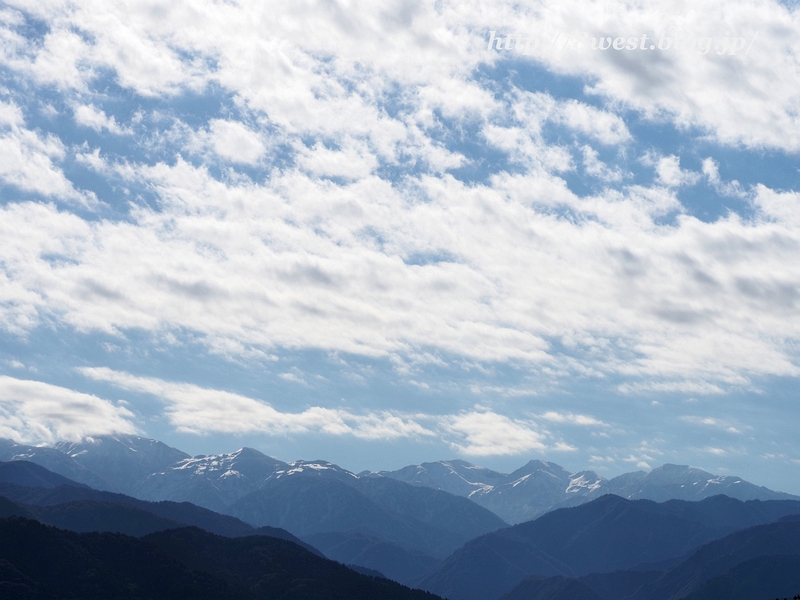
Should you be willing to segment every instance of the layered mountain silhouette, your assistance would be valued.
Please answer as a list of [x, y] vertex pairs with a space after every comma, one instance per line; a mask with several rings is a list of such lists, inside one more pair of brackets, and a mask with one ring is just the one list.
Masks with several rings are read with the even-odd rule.
[[124, 493], [147, 500], [187, 501], [221, 512], [271, 479], [313, 472], [343, 481], [372, 478], [389, 478], [419, 487], [432, 488], [470, 499], [512, 524], [531, 520], [550, 510], [585, 503], [608, 493], [631, 499], [647, 499], [660, 502], [671, 499], [697, 500], [721, 494], [742, 500], [800, 499], [796, 496], [770, 490], [733, 476], [718, 476], [693, 467], [667, 464], [647, 472], [637, 471], [606, 479], [591, 470], [571, 472], [552, 462], [533, 460], [510, 474], [501, 473], [459, 460], [433, 462], [410, 466], [394, 471], [352, 473], [324, 461], [300, 461], [286, 463], [245, 447], [233, 453], [193, 457], [157, 441], [129, 435], [94, 437], [79, 443], [60, 443], [51, 448], [20, 445], [8, 440], [0, 440], [0, 461], [25, 460], [39, 464], [54, 472], [97, 489]]
[[0, 438], [0, 461], [8, 462], [21, 460], [35, 463], [46, 468], [51, 471], [75, 481], [100, 490], [114, 490], [113, 486], [92, 471], [83, 466], [62, 451], [52, 448], [19, 444], [10, 440]]
[[[418, 488], [388, 479], [361, 479], [329, 463], [308, 463], [280, 473], [230, 507], [229, 512], [242, 515], [248, 522], [184, 502], [161, 501], [151, 502], [116, 493], [100, 491], [72, 482], [33, 463], [16, 461], [11, 463], [0, 463], [0, 494], [18, 503], [18, 510], [11, 513], [74, 531], [112, 531], [137, 536], [185, 525], [196, 525], [208, 531], [231, 537], [264, 533], [306, 544], [285, 529], [304, 537], [319, 533], [338, 533], [344, 536], [370, 538], [373, 548], [381, 548], [382, 552], [354, 552], [341, 545], [330, 549], [328, 556], [344, 563], [374, 569], [404, 583], [412, 583], [431, 570], [444, 557], [473, 537], [506, 526], [504, 522], [490, 512], [462, 498], [432, 489]], [[7, 481], [19, 481], [48, 487], [25, 486]]]
[[374, 474], [416, 485], [438, 489], [469, 498], [478, 504], [487, 508], [508, 522], [514, 524], [531, 520], [551, 510], [582, 504], [606, 494], [613, 494], [629, 499], [647, 499], [661, 502], [672, 499], [697, 501], [719, 494], [742, 500], [800, 499], [796, 496], [770, 490], [747, 482], [738, 477], [714, 475], [693, 467], [667, 464], [648, 472], [640, 471], [624, 474], [609, 480], [592, 471], [569, 472], [556, 463], [534, 460], [510, 474], [503, 474], [459, 460], [412, 465], [396, 471], [385, 471]]
[[607, 495], [581, 506], [553, 511], [535, 520], [482, 536], [473, 540], [445, 560], [435, 571], [420, 582], [421, 587], [452, 600], [489, 600], [499, 598], [530, 575], [574, 578], [594, 572], [608, 572], [635, 567], [644, 568], [643, 563], [659, 564], [674, 562], [713, 540], [721, 538], [733, 531], [800, 512], [800, 501], [740, 501], [719, 495], [699, 502], [672, 500], [661, 504], [646, 500], [629, 500], [613, 495]]
[[409, 550], [401, 546], [379, 539], [356, 533], [335, 532], [309, 535], [303, 539], [332, 559], [348, 565], [366, 566], [393, 580], [412, 586], [437, 567], [441, 561], [419, 551]]
[[[228, 537], [239, 537], [251, 535], [267, 535], [291, 541], [321, 556], [320, 552], [284, 529], [269, 527], [255, 528], [233, 517], [221, 514], [187, 503], [143, 501], [126, 495], [95, 490], [48, 471], [41, 466], [23, 461], [17, 461], [10, 463], [0, 463], [0, 515], [4, 517], [15, 515], [38, 520], [43, 523], [76, 532], [113, 532], [139, 536], [176, 527], [196, 526], [209, 532]], [[35, 487], [7, 482], [11, 480], [46, 485], [51, 487]]]
[[365, 576], [337, 563], [315, 555], [293, 542], [265, 536], [225, 538], [194, 528], [181, 528], [152, 534], [140, 539], [112, 533], [76, 533], [60, 530], [29, 519], [12, 517], [0, 520], [0, 597], [30, 600], [61, 598], [82, 598], [87, 599], [128, 598], [140, 600], [224, 599], [360, 599], [381, 598], [403, 600], [434, 600], [434, 596], [418, 590], [412, 590], [387, 579]]
[[[594, 570], [627, 569], [633, 560], [651, 562], [654, 572], [679, 563], [682, 554], [736, 529], [767, 522], [788, 513], [761, 508], [763, 515], [740, 515], [734, 505], [703, 515], [703, 499], [722, 494], [742, 500], [788, 500], [796, 497], [756, 486], [736, 477], [720, 477], [688, 466], [664, 465], [648, 473], [639, 471], [608, 480], [591, 471], [569, 472], [553, 462], [534, 460], [509, 475], [460, 461], [443, 461], [407, 467], [398, 471], [356, 474], [323, 460], [285, 462], [246, 447], [231, 453], [193, 457], [159, 442], [135, 436], [118, 435], [35, 448], [0, 439], [0, 458], [27, 466], [10, 467], [5, 476], [0, 465], [0, 493], [16, 503], [23, 515], [76, 531], [102, 530], [141, 535], [180, 525], [194, 525], [223, 536], [247, 536], [258, 530], [320, 547], [326, 556], [369, 573], [380, 573], [408, 585], [423, 581], [439, 594], [451, 589], [446, 581], [480, 590], [469, 583], [471, 576], [493, 562], [503, 574], [495, 598], [529, 575], [565, 577], [564, 585], [573, 586], [568, 580]], [[570, 555], [538, 543], [532, 545], [517, 539], [519, 531], [506, 523], [530, 525], [527, 521], [599, 500], [609, 492], [627, 500], [685, 500], [695, 508], [670, 509], [659, 519], [683, 519], [698, 526], [684, 532], [679, 526], [658, 550], [640, 547], [628, 556], [613, 548], [604, 555], [607, 565]], [[472, 552], [483, 543], [491, 546], [486, 557]], [[30, 463], [46, 467], [50, 475], [34, 470]], [[509, 551], [504, 545], [513, 537], [518, 547]], [[640, 509], [626, 511], [626, 515], [639, 514]], [[485, 537], [496, 531], [498, 538]]]
[[533, 576], [526, 578], [501, 598], [505, 600], [748, 600], [760, 598], [791, 598], [800, 591], [800, 516], [794, 515], [773, 523], [747, 528], [701, 546], [683, 561], [668, 569], [649, 571], [626, 570], [609, 573], [595, 573], [578, 578]]

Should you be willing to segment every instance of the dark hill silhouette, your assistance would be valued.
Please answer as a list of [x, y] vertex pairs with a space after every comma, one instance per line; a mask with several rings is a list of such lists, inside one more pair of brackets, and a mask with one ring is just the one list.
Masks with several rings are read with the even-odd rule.
[[604, 600], [600, 595], [580, 579], [566, 578], [559, 576], [554, 577], [530, 576], [524, 580], [509, 592], [503, 596], [501, 600]]
[[226, 538], [208, 533], [196, 528], [183, 528], [152, 534], [141, 539], [110, 533], [75, 533], [61, 530], [27, 519], [12, 517], [0, 520], [0, 597], [33, 600], [58, 598], [164, 600], [214, 599], [225, 600], [282, 598], [288, 600], [320, 599], [331, 600], [382, 598], [389, 600], [435, 600], [434, 596], [418, 590], [412, 590], [386, 579], [364, 576], [332, 561], [318, 557], [292, 542], [264, 536]]
[[750, 600], [754, 598], [792, 598], [794, 592], [800, 589], [800, 556], [771, 556], [760, 557], [743, 562], [722, 575], [706, 582], [697, 590], [685, 597], [685, 600]]
[[186, 502], [180, 503], [164, 501], [160, 502], [148, 502], [120, 494], [99, 491], [83, 486], [63, 485], [52, 488], [37, 488], [6, 483], [0, 483], [0, 494], [22, 504], [40, 506], [53, 506], [76, 502], [94, 502], [130, 506], [185, 525], [194, 525], [216, 534], [234, 537], [253, 534], [254, 530], [251, 526], [231, 516], [219, 514]]
[[790, 598], [800, 587], [800, 518], [793, 516], [769, 524], [756, 526], [739, 531], [704, 545], [679, 564], [663, 571], [644, 571], [628, 570], [609, 573], [594, 573], [578, 578], [532, 576], [524, 580], [504, 596], [503, 600], [567, 600], [571, 594], [587, 588], [593, 591], [600, 600], [751, 600], [761, 598]]
[[[0, 494], [12, 490], [12, 496], [45, 501], [38, 505], [22, 504], [0, 495], [0, 516], [16, 515], [38, 520], [46, 524], [76, 532], [115, 532], [138, 537], [163, 530], [188, 526], [197, 526], [207, 531], [228, 537], [240, 537], [250, 535], [265, 535], [293, 542], [321, 557], [325, 556], [320, 551], [283, 529], [271, 527], [254, 528], [230, 516], [220, 515], [188, 503], [161, 502], [153, 503], [134, 499], [123, 495], [69, 486], [48, 489], [0, 484]], [[114, 501], [90, 500], [69, 500], [74, 497], [110, 499]]]
[[[740, 564], [750, 560], [768, 556], [788, 556], [800, 557], [800, 517], [789, 517], [770, 524], [760, 525], [736, 532], [723, 538], [704, 545], [682, 563], [666, 572], [661, 578], [651, 584], [643, 586], [634, 597], [638, 600], [669, 600], [682, 598], [698, 589], [707, 581], [726, 574]], [[797, 585], [800, 585], [800, 572], [796, 572]]]
[[84, 484], [79, 483], [51, 471], [39, 465], [29, 461], [12, 461], [10, 462], [0, 462], [0, 482], [32, 487], [45, 488], [52, 488], [64, 485], [87, 488]]
[[608, 572], [683, 556], [712, 540], [721, 538], [738, 528], [800, 510], [796, 501], [743, 502], [723, 497], [711, 497], [699, 503], [675, 500], [660, 504], [646, 500], [627, 500], [616, 496], [608, 495], [581, 506], [553, 511], [535, 520], [479, 537], [446, 559], [434, 572], [419, 583], [422, 587], [452, 600], [496, 600], [529, 575], [576, 577], [593, 572]]
[[363, 565], [381, 573], [385, 576], [406, 585], [412, 585], [434, 570], [440, 561], [423, 553], [409, 550], [397, 545], [361, 534], [355, 533], [331, 532], [333, 533], [319, 533], [305, 538], [307, 542], [321, 551], [329, 558], [348, 565], [354, 564]]

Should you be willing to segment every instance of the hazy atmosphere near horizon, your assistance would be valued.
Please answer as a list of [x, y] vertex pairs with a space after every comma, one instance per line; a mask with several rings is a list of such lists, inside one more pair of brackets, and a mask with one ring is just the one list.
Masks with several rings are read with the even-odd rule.
[[5, 0], [0, 8], [0, 437], [35, 445], [119, 432], [154, 438], [192, 454], [228, 452], [247, 445], [281, 460], [324, 459], [356, 472], [454, 458], [508, 472], [535, 458], [608, 477], [669, 463], [686, 464], [800, 495], [800, 14], [797, 3], [768, 0], [624, 1], [349, 0], [257, 1], [236, 0]]

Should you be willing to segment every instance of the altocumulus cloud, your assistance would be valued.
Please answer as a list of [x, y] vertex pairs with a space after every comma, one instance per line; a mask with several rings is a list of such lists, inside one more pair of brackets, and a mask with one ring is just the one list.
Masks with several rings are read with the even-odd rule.
[[[418, 365], [511, 365], [555, 386], [579, 376], [608, 381], [618, 394], [685, 393], [709, 396], [754, 389], [765, 379], [799, 376], [800, 198], [794, 191], [724, 179], [713, 151], [800, 151], [798, 56], [790, 47], [800, 36], [798, 15], [778, 3], [758, 0], [710, 1], [685, 11], [680, 1], [635, 6], [616, 0], [595, 3], [409, 2], [135, 2], [10, 0], [0, 12], [0, 64], [18, 85], [0, 90], [0, 180], [0, 328], [22, 340], [55, 322], [61, 333], [192, 337], [214, 354], [236, 362], [310, 350]], [[395, 408], [356, 413], [319, 406], [291, 413], [242, 395], [99, 368], [81, 371], [91, 379], [159, 397], [174, 428], [196, 432], [313, 432], [369, 439], [442, 436], [456, 451], [480, 456], [572, 448], [540, 428], [542, 424], [607, 428], [605, 420], [563, 410], [512, 416], [472, 407], [417, 416]], [[701, 56], [687, 52], [629, 53], [534, 50], [525, 58], [485, 48], [489, 28], [511, 34], [581, 30], [593, 35], [679, 31], [689, 37], [770, 34], [746, 56]], [[709, 145], [700, 167], [675, 148], [641, 149], [633, 121], [666, 124]], [[693, 216], [679, 194], [705, 184], [747, 206], [706, 221]], [[585, 85], [575, 98], [527, 88], [513, 75], [524, 59], [553, 77], [578, 77]], [[9, 401], [8, 431], [34, 431], [24, 401]], [[37, 436], [62, 435], [53, 415]], [[114, 411], [116, 427], [131, 427], [130, 414]], [[397, 372], [426, 388], [420, 373]], [[473, 389], [506, 389], [478, 380]], [[581, 193], [568, 179], [586, 177]]]

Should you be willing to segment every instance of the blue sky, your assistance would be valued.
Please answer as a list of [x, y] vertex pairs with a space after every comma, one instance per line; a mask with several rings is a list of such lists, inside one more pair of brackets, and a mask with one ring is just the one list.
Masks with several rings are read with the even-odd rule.
[[[49, 0], [0, 4], [0, 436], [37, 444], [118, 432], [146, 434], [192, 453], [223, 452], [248, 444], [280, 459], [325, 458], [358, 472], [455, 457], [508, 471], [535, 457], [609, 476], [670, 462], [697, 466], [800, 494], [800, 444], [797, 440], [800, 321], [800, 79], [797, 59], [800, 17], [792, 4], [758, 1], [634, 4], [619, 2], [347, 2], [117, 2]], [[619, 41], [619, 49], [591, 50], [591, 37]], [[507, 38], [539, 41], [509, 48]], [[492, 33], [505, 44], [488, 48]]]

